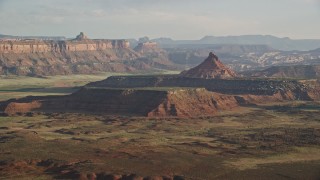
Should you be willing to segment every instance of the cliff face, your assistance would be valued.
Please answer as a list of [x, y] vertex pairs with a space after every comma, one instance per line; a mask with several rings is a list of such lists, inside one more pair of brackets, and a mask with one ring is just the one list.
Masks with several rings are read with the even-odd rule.
[[93, 87], [101, 87], [124, 88], [153, 87], [203, 87], [210, 91], [226, 94], [243, 96], [244, 95], [263, 96], [267, 98], [268, 97], [276, 95], [277, 96], [281, 96], [281, 100], [291, 99], [288, 97], [292, 97], [291, 100], [297, 99], [300, 100], [319, 100], [320, 96], [320, 83], [317, 81], [306, 81], [284, 80], [268, 80], [258, 79], [254, 80], [246, 79], [239, 79], [235, 80], [227, 79], [214, 79], [192, 78], [177, 76], [169, 75], [171, 76], [132, 76], [128, 77], [122, 76], [116, 76], [107, 78], [106, 80], [90, 83], [86, 86]]
[[163, 117], [170, 116], [187, 117], [208, 116], [217, 114], [218, 111], [231, 110], [239, 106], [239, 104], [235, 96], [229, 95], [225, 95], [208, 91], [203, 88], [198, 88], [194, 89], [184, 89], [169, 91], [167, 96], [157, 107], [147, 114], [147, 116], [152, 117]]
[[298, 81], [240, 80], [204, 79], [188, 78], [182, 78], [178, 76], [129, 76], [127, 77], [111, 77], [106, 80], [90, 84], [78, 91], [70, 95], [62, 96], [32, 97], [28, 97], [20, 99], [14, 99], [4, 102], [0, 102], [0, 113], [3, 112], [9, 115], [13, 115], [18, 113], [37, 112], [97, 113], [102, 114], [159, 117], [175, 116], [182, 117], [210, 116], [215, 114], [220, 111], [230, 110], [236, 107], [256, 103], [276, 102], [298, 100], [319, 100], [320, 96], [320, 82], [316, 80], [308, 81]]
[[[255, 103], [278, 102], [296, 100], [319, 100], [319, 82], [305, 82], [310, 85], [304, 89], [296, 84], [291, 87], [286, 83], [279, 89], [275, 91], [271, 90], [275, 87], [269, 87], [271, 94], [242, 94], [242, 92], [236, 94], [238, 88], [228, 87], [226, 83], [224, 89], [233, 89], [234, 94], [225, 94], [209, 91], [204, 88], [177, 88], [178, 84], [173, 88], [166, 87], [157, 89], [143, 89], [138, 88], [130, 89], [115, 89], [103, 87], [86, 87], [70, 95], [62, 96], [32, 97], [28, 97], [16, 100], [14, 99], [0, 103], [0, 111], [9, 115], [13, 115], [19, 113], [37, 112], [74, 113], [91, 113], [115, 115], [143, 116], [152, 117], [166, 117], [170, 116], [185, 117], [210, 116], [217, 114], [220, 111], [231, 110], [239, 106]], [[256, 90], [247, 87], [249, 92]], [[286, 89], [281, 89], [286, 86]]]
[[187, 89], [165, 90], [136, 90], [132, 89], [120, 90], [100, 88], [84, 88], [79, 91], [69, 96], [51, 97], [31, 97], [0, 103], [0, 111], [12, 115], [17, 113], [38, 112], [68, 112], [91, 113], [118, 115], [132, 115], [137, 116], [160, 117], [174, 116], [185, 117], [210, 115], [214, 115], [220, 110], [229, 110], [238, 106], [238, 103], [235, 97], [206, 91], [205, 89]]
[[85, 40], [77, 41], [79, 40], [63, 41], [49, 41], [29, 40], [24, 40], [20, 41], [0, 41], [0, 53], [43, 53], [50, 52], [61, 53], [83, 51], [95, 51], [111, 49], [122, 48], [129, 48], [130, 45], [128, 41], [124, 40]]
[[15, 75], [37, 76], [79, 74], [89, 74], [103, 72], [123, 72], [146, 71], [157, 69], [179, 70], [179, 67], [169, 61], [167, 53], [162, 49], [158, 47], [156, 43], [143, 43], [138, 45], [134, 50], [130, 48], [130, 43], [126, 40], [90, 40], [84, 33], [80, 33], [75, 39], [59, 41], [47, 40], [18, 40], [0, 41], [0, 75], [14, 74]]
[[85, 74], [106, 71], [116, 72], [133, 71], [136, 69], [135, 68], [122, 62], [129, 61], [139, 58], [139, 54], [129, 48], [130, 45], [128, 41], [124, 40], [89, 40], [84, 34], [80, 35], [76, 39], [63, 41], [22, 40], [16, 41], [0, 41], [0, 74], [33, 75], [61, 75], [77, 73], [81, 73]]

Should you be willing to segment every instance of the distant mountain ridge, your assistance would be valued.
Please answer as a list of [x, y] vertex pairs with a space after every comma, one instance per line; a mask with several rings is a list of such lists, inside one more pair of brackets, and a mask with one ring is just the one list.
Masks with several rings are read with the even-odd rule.
[[160, 38], [152, 39], [152, 41], [157, 42], [160, 46], [164, 48], [169, 47], [179, 47], [187, 44], [196, 46], [203, 45], [213, 44], [217, 44], [224, 45], [222, 44], [235, 45], [267, 45], [275, 49], [287, 51], [296, 50], [302, 51], [306, 51], [315, 49], [320, 48], [320, 39], [301, 39], [297, 40], [291, 39], [287, 37], [281, 38], [269, 35], [243, 35], [239, 36], [206, 36], [199, 40], [175, 40], [168, 38]]
[[0, 34], [0, 40], [3, 39], [30, 39], [45, 40], [66, 40], [67, 38], [63, 36], [18, 36], [8, 35]]
[[[242, 35], [238, 36], [206, 36], [198, 40], [174, 40], [171, 38], [163, 37], [152, 39], [150, 41], [158, 43], [161, 48], [175, 48], [189, 45], [195, 47], [193, 48], [202, 47], [208, 45], [266, 45], [272, 47], [270, 48], [286, 51], [298, 50], [299, 51], [308, 51], [320, 48], [320, 39], [291, 39], [287, 37], [281, 38], [275, 36], [269, 35]], [[50, 40], [67, 40], [68, 38], [61, 36], [17, 36], [0, 34], [0, 39], [27, 39]], [[128, 39], [132, 47], [133, 48], [138, 45], [139, 41], [135, 39]]]

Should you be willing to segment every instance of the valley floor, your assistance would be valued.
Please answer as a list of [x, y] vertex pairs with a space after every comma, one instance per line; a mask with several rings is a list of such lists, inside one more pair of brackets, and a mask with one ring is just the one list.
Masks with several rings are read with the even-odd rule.
[[144, 177], [150, 176], [181, 177], [188, 179], [283, 179], [289, 178], [304, 179], [320, 179], [320, 103], [297, 102], [293, 104], [244, 108], [235, 112], [222, 114], [215, 117], [206, 117], [187, 119], [168, 118], [164, 119], [154, 119], [74, 114], [28, 114], [24, 116], [8, 117], [0, 117], [0, 127], [1, 131], [0, 140], [1, 149], [0, 154], [0, 176], [5, 179], [28, 178], [40, 177], [44, 179], [57, 178], [73, 178], [112, 175], [134, 175]]
[[[243, 107], [231, 112], [220, 112], [216, 117], [180, 118], [145, 118], [121, 116], [87, 115], [82, 114], [34, 113], [28, 113], [20, 116], [0, 117], [0, 179], [90, 179], [94, 178], [109, 179], [121, 176], [125, 179], [152, 178], [160, 177], [170, 179], [320, 179], [320, 102], [300, 102], [287, 102], [274, 104]], [[2, 100], [18, 96], [20, 87], [15, 87], [14, 94], [8, 94], [1, 96]], [[7, 86], [1, 90], [9, 91], [11, 86]]]

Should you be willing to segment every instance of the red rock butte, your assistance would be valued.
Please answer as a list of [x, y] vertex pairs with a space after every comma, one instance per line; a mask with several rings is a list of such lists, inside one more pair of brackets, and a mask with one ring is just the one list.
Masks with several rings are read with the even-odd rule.
[[224, 65], [214, 53], [210, 52], [208, 58], [204, 60], [201, 64], [189, 70], [181, 72], [181, 76], [186, 77], [196, 78], [213, 79], [230, 79], [236, 77], [237, 77], [236, 73], [232, 70]]

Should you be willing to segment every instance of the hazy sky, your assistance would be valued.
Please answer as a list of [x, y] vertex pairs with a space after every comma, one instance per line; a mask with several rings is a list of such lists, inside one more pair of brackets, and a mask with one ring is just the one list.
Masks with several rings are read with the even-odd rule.
[[175, 39], [199, 39], [206, 35], [222, 36], [229, 35], [260, 34], [266, 34], [297, 39], [313, 38], [320, 39], [320, 0], [0, 0], [0, 34], [25, 35], [44, 35], [73, 37], [81, 31], [85, 32], [90, 38], [136, 38], [144, 36], [155, 37], [171, 37]]

